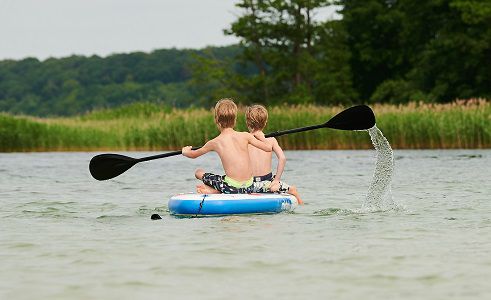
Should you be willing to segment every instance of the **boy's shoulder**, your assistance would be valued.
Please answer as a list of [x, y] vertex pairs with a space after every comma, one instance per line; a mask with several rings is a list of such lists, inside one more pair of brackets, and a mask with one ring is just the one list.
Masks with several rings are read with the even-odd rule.
[[252, 137], [254, 136], [252, 134], [248, 132], [236, 131], [240, 138], [245, 139], [243, 140], [248, 140]]
[[[247, 132], [233, 130], [232, 135], [237, 137], [247, 139], [253, 135]], [[212, 140], [220, 140], [224, 138], [226, 137], [224, 136], [230, 136], [230, 133], [225, 134], [221, 133]]]
[[[266, 137], [266, 141], [272, 144], [276, 143], [277, 141], [275, 137]], [[261, 134], [265, 135], [265, 134], [262, 130], [258, 132], [262, 133]]]
[[234, 134], [242, 137], [247, 137], [252, 136], [252, 134], [248, 132], [244, 131], [238, 131], [234, 130]]
[[270, 137], [266, 138], [268, 142], [272, 143], [273, 144], [278, 144], [277, 139], [274, 137]]

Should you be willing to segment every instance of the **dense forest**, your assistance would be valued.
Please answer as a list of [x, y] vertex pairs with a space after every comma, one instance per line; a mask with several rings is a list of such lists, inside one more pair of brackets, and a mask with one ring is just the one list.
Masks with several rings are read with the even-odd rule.
[[[226, 47], [211, 47], [199, 50], [183, 49], [163, 49], [148, 53], [140, 52], [107, 56], [52, 58], [42, 61], [33, 58], [0, 61], [0, 111], [43, 116], [56, 115], [73, 115], [99, 108], [113, 107], [139, 101], [162, 103], [176, 107], [209, 106], [220, 97], [233, 97], [243, 103], [257, 102], [267, 104], [319, 104], [324, 105], [379, 102], [396, 104], [417, 101], [445, 103], [460, 98], [481, 97], [491, 99], [491, 0], [336, 0], [243, 0], [236, 3], [242, 14], [223, 32], [239, 38], [240, 44]], [[315, 17], [319, 10], [330, 5], [338, 5], [341, 18], [337, 20], [319, 20]]]
[[32, 58], [27, 58], [19, 61], [5, 60], [0, 62], [0, 110], [17, 114], [25, 114], [45, 116], [50, 115], [71, 115], [99, 108], [113, 107], [140, 101], [164, 103], [171, 106], [182, 107], [198, 104], [193, 95], [193, 89], [189, 82], [192, 76], [190, 67], [196, 62], [196, 57], [204, 52], [225, 59], [236, 56], [240, 49], [236, 46], [220, 48], [213, 48], [201, 50], [189, 50], [163, 49], [148, 53], [115, 54], [104, 58], [97, 56], [86, 57], [82, 56], [72, 56], [60, 59], [52, 58], [42, 61]]

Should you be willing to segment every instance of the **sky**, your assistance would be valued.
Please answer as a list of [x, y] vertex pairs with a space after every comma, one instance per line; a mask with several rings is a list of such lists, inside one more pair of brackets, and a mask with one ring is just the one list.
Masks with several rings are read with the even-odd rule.
[[[224, 35], [223, 31], [240, 15], [241, 11], [233, 5], [239, 1], [225, 0], [0, 0], [0, 59], [21, 59], [27, 57], [36, 57], [41, 60], [50, 57], [63, 57], [73, 55], [95, 55], [106, 56], [113, 53], [124, 53], [136, 51], [149, 52], [156, 49], [167, 48], [202, 48], [208, 46], [222, 46], [238, 43], [238, 38]], [[335, 8], [331, 7], [319, 12], [316, 19], [336, 18]]]

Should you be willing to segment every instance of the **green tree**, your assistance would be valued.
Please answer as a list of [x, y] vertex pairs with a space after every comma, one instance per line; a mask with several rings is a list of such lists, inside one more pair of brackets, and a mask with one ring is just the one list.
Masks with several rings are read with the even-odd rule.
[[362, 99], [370, 99], [375, 102], [406, 102], [410, 100], [420, 100], [446, 102], [459, 98], [478, 97], [490, 97], [491, 90], [491, 2], [487, 0], [475, 0], [469, 1], [455, 0], [340, 0], [336, 3], [342, 6], [343, 23], [348, 36], [348, 46], [351, 53], [350, 65], [353, 72], [353, 86]]
[[491, 0], [476, 0], [470, 1], [455, 0], [451, 1], [432, 1], [441, 12], [440, 18], [446, 20], [435, 24], [423, 24], [418, 27], [429, 26], [436, 26], [434, 35], [427, 40], [424, 47], [420, 53], [416, 54], [417, 59], [408, 77], [418, 89], [422, 90], [432, 98], [440, 102], [447, 102], [459, 98], [482, 97], [491, 97]]
[[357, 102], [358, 98], [357, 94], [354, 90], [350, 65], [350, 59], [351, 55], [347, 43], [348, 36], [344, 28], [343, 22], [334, 20], [325, 23], [322, 30], [319, 35], [319, 41], [316, 45], [316, 62], [311, 70], [313, 77], [313, 95], [317, 103], [328, 105], [347, 104]]
[[320, 48], [316, 46], [323, 28], [322, 22], [316, 21], [313, 17], [318, 10], [329, 5], [331, 1], [323, 0], [243, 0], [236, 5], [244, 12], [225, 32], [240, 38], [240, 44], [244, 49], [240, 59], [244, 64], [253, 63], [258, 72], [244, 81], [250, 83], [245, 89], [254, 90], [251, 101], [267, 103], [282, 102], [289, 102], [294, 103], [315, 101], [313, 92], [315, 83], [315, 76], [314, 72]]
[[241, 102], [245, 102], [248, 96], [247, 89], [243, 88], [250, 83], [244, 81], [243, 75], [250, 73], [255, 73], [255, 70], [249, 70], [242, 64], [238, 63], [236, 57], [242, 52], [242, 48], [235, 46], [230, 47], [216, 48], [207, 48], [194, 55], [190, 66], [192, 77], [186, 84], [186, 85], [196, 100], [191, 104], [209, 107], [214, 105], [218, 99], [226, 97], [233, 98]]
[[404, 55], [403, 47], [400, 37], [403, 19], [403, 15], [394, 3], [399, 1], [373, 0], [341, 0], [336, 3], [342, 6], [343, 24], [349, 37], [347, 43], [351, 54], [350, 63], [353, 74], [353, 84], [355, 89], [358, 93], [362, 100], [368, 100], [376, 88], [387, 78], [397, 78], [409, 70], [409, 65], [407, 59]]

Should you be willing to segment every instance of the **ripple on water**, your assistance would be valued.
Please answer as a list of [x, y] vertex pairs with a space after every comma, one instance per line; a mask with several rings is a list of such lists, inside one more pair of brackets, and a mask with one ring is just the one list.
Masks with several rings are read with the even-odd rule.
[[153, 208], [147, 206], [143, 206], [139, 208], [138, 207], [137, 213], [138, 215], [143, 216], [150, 215], [156, 213], [164, 213], [168, 212], [168, 208], [166, 206], [162, 206]]
[[128, 215], [102, 215], [95, 218], [98, 220], [102, 220], [102, 221], [106, 220], [110, 221], [112, 220], [116, 220], [127, 219], [135, 217], [136, 216]]
[[150, 282], [144, 281], [140, 281], [130, 280], [132, 281], [127, 281], [122, 283], [123, 286], [141, 287], [152, 287], [157, 286], [157, 285], [149, 283]]
[[348, 209], [334, 208], [326, 208], [328, 209], [323, 209], [316, 211], [314, 211], [313, 216], [323, 216], [342, 215], [347, 215], [356, 213]]
[[18, 206], [21, 210], [22, 215], [32, 217], [37, 217], [41, 218], [45, 217], [58, 218], [73, 218], [79, 212], [74, 208], [77, 204], [76, 202], [50, 201], [34, 201], [22, 204]]
[[8, 248], [13, 249], [20, 249], [33, 248], [39, 245], [36, 245], [38, 244], [23, 242], [18, 242], [20, 243], [15, 243], [8, 246]]

